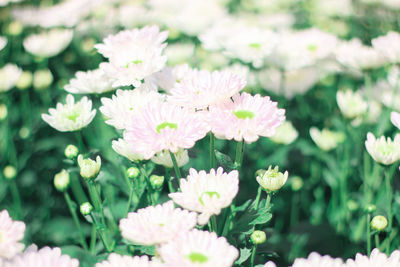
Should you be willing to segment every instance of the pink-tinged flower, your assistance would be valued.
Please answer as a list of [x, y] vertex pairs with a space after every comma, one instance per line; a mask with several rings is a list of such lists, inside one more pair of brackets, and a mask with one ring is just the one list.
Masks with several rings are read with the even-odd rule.
[[264, 267], [276, 267], [276, 264], [274, 262], [270, 261], [266, 262], [263, 266]]
[[258, 140], [259, 136], [270, 137], [274, 135], [277, 127], [279, 127], [285, 121], [285, 110], [277, 108], [277, 102], [271, 101], [269, 97], [263, 97], [257, 94], [258, 95], [253, 96], [247, 93], [243, 93], [233, 96], [233, 100], [228, 103], [210, 108], [209, 116], [209, 120], [211, 127], [211, 131], [215, 134], [217, 138], [240, 141], [245, 140], [248, 144]]
[[112, 147], [115, 152], [124, 157], [125, 157], [131, 161], [136, 162], [144, 159], [142, 155], [135, 152], [126, 140], [120, 138], [120, 139], [112, 141]]
[[346, 267], [396, 267], [400, 266], [400, 252], [399, 250], [395, 250], [389, 257], [384, 253], [380, 252], [376, 247], [371, 253], [370, 257], [363, 255], [359, 253], [356, 256], [354, 260], [350, 259], [346, 261]]
[[232, 266], [239, 254], [237, 249], [229, 244], [224, 237], [219, 237], [214, 233], [195, 229], [191, 231], [178, 236], [170, 242], [160, 247], [158, 251], [166, 266], [171, 267], [191, 267], [195, 266], [210, 267], [227, 267]]
[[14, 258], [12, 262], [12, 267], [36, 267], [40, 266], [47, 267], [79, 267], [79, 261], [70, 257], [70, 256], [61, 254], [61, 249], [57, 247], [55, 248], [45, 247], [37, 251], [36, 249], [30, 249], [26, 251], [22, 254]]
[[110, 79], [103, 71], [99, 69], [91, 70], [86, 72], [80, 71], [76, 72], [75, 77], [69, 81], [69, 83], [63, 88], [70, 93], [77, 94], [101, 94], [109, 91], [116, 90], [111, 85]]
[[157, 245], [168, 242], [173, 239], [180, 233], [191, 230], [196, 224], [196, 213], [174, 207], [173, 201], [169, 201], [161, 205], [147, 207], [134, 212], [128, 213], [128, 217], [121, 220], [119, 226], [122, 236], [126, 239], [135, 243], [145, 245]]
[[238, 171], [234, 170], [226, 174], [220, 166], [216, 171], [212, 168], [208, 174], [203, 170], [199, 172], [192, 168], [189, 170], [189, 174], [186, 179], [180, 179], [180, 186], [181, 192], [170, 193], [169, 196], [174, 202], [186, 209], [201, 213], [198, 218], [198, 223], [201, 225], [206, 224], [212, 215], [218, 215], [221, 211], [221, 209], [229, 206], [234, 198], [237, 194], [239, 187]]
[[165, 266], [161, 263], [156, 261], [151, 261], [146, 255], [144, 256], [136, 256], [134, 257], [126, 255], [120, 255], [115, 253], [111, 253], [106, 261], [101, 262], [96, 264], [95, 267], [158, 267]]
[[144, 110], [142, 114], [134, 116], [124, 133], [124, 138], [131, 146], [134, 152], [143, 155], [145, 159], [149, 159], [159, 152], [166, 150], [175, 153], [181, 148], [188, 149], [194, 146], [196, 141], [202, 139], [209, 130], [209, 126], [204, 120], [202, 114], [189, 111], [180, 107], [166, 103], [150, 103]]
[[192, 74], [191, 79], [182, 80], [180, 83], [176, 83], [174, 87], [170, 91], [170, 96], [167, 100], [177, 105], [189, 108], [198, 109], [205, 109], [210, 106], [220, 104], [230, 99], [235, 94], [242, 90], [246, 84], [245, 80], [236, 75], [226, 71], [215, 71], [211, 73], [207, 71], [203, 70], [201, 71], [196, 71]]
[[308, 257], [307, 259], [301, 258], [296, 259], [293, 264], [292, 267], [322, 267], [320, 266], [329, 267], [342, 267], [346, 266], [343, 263], [342, 259], [338, 258], [333, 258], [327, 255], [323, 256], [322, 256], [315, 252], [312, 252]]
[[175, 85], [176, 83], [180, 83], [184, 80], [188, 80], [192, 78], [193, 74], [197, 74], [197, 70], [190, 68], [188, 64], [183, 64], [181, 65], [177, 65], [173, 67], [166, 67], [161, 71], [157, 73], [154, 74], [156, 82], [159, 86], [161, 88], [167, 92], [168, 94]]
[[391, 120], [392, 124], [398, 128], [399, 130], [400, 128], [400, 113], [396, 112], [392, 112], [391, 115]]
[[9, 259], [13, 258], [17, 254], [21, 252], [24, 248], [24, 244], [20, 242], [24, 238], [25, 226], [24, 222], [17, 221], [13, 221], [9, 214], [7, 210], [0, 211], [0, 258]]
[[109, 59], [109, 62], [100, 64], [100, 68], [109, 76], [114, 79], [113, 87], [132, 85], [138, 87], [143, 79], [160, 70], [165, 66], [166, 60], [166, 56], [161, 55], [166, 45], [165, 41], [168, 35], [168, 32], [160, 32], [158, 26], [148, 26], [141, 29], [128, 30], [122, 31], [118, 34], [109, 36], [103, 40], [104, 44], [99, 44], [95, 46], [102, 55]]

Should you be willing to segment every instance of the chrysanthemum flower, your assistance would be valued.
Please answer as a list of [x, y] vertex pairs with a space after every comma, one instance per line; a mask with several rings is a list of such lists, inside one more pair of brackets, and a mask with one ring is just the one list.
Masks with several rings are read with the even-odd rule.
[[315, 252], [312, 252], [308, 257], [307, 259], [301, 258], [296, 259], [293, 264], [292, 267], [322, 267], [320, 266], [329, 267], [342, 267], [346, 266], [343, 263], [342, 259], [338, 258], [333, 258], [327, 255], [326, 256], [322, 256]]
[[0, 69], [0, 93], [3, 92], [7, 91], [14, 87], [17, 83], [22, 73], [22, 71], [19, 67], [14, 64], [9, 63]]
[[133, 150], [131, 146], [126, 140], [122, 139], [117, 139], [119, 140], [113, 140], [112, 143], [112, 147], [114, 151], [124, 157], [125, 157], [131, 161], [135, 162], [137, 161], [144, 160], [143, 155], [139, 154], [134, 151]]
[[116, 89], [112, 87], [112, 83], [109, 77], [100, 69], [92, 70], [86, 72], [80, 71], [75, 74], [75, 78], [71, 79], [68, 84], [63, 88], [70, 93], [77, 94], [101, 94]]
[[270, 138], [274, 143], [281, 144], [289, 144], [296, 140], [298, 136], [298, 132], [291, 122], [286, 120], [283, 124], [276, 129], [276, 133]]
[[196, 141], [202, 139], [209, 130], [209, 126], [204, 120], [201, 114], [192, 112], [177, 106], [166, 103], [151, 103], [144, 109], [142, 114], [133, 117], [124, 134], [124, 138], [132, 147], [133, 151], [144, 156], [145, 159], [149, 159], [159, 152], [164, 150], [176, 153], [180, 149], [188, 149], [194, 146]]
[[18, 221], [13, 221], [9, 214], [7, 210], [0, 211], [0, 258], [11, 259], [17, 254], [21, 252], [24, 248], [24, 244], [21, 242], [24, 237], [25, 227], [25, 223]]
[[396, 267], [400, 266], [400, 252], [399, 250], [395, 250], [389, 257], [384, 253], [380, 252], [379, 249], [375, 248], [371, 253], [371, 254], [368, 258], [368, 256], [357, 253], [355, 259], [348, 259], [346, 262], [346, 267], [382, 267]]
[[325, 151], [328, 151], [333, 149], [337, 147], [339, 143], [342, 143], [345, 139], [345, 135], [341, 132], [337, 132], [331, 131], [327, 129], [324, 129], [321, 131], [315, 127], [311, 127], [309, 132], [312, 139], [319, 148]]
[[365, 145], [368, 152], [375, 161], [382, 164], [386, 165], [390, 165], [400, 159], [400, 135], [396, 135], [393, 142], [389, 136], [387, 139], [382, 135], [378, 140], [370, 131], [367, 135], [367, 140], [365, 141]]
[[366, 112], [368, 108], [368, 104], [367, 103], [363, 98], [362, 94], [358, 91], [359, 92], [354, 92], [351, 90], [348, 90], [344, 91], [338, 91], [336, 95], [336, 98], [338, 106], [344, 117], [351, 119], [357, 118], [358, 117], [362, 115]]
[[269, 97], [263, 97], [259, 95], [253, 96], [247, 93], [243, 93], [232, 96], [233, 101], [229, 100], [229, 103], [213, 107], [210, 108], [209, 117], [209, 121], [211, 126], [211, 130], [217, 138], [240, 141], [244, 140], [248, 143], [255, 142], [260, 136], [269, 137], [273, 136], [277, 127], [281, 125], [285, 119], [285, 110], [281, 109], [278, 109], [276, 102], [272, 102]]
[[224, 237], [219, 237], [214, 233], [195, 229], [191, 231], [178, 236], [170, 242], [160, 247], [158, 251], [161, 257], [167, 266], [171, 267], [175, 266], [184, 267], [200, 266], [207, 267], [227, 267], [232, 266], [239, 254], [237, 249], [229, 244]]
[[157, 73], [154, 74], [156, 81], [160, 88], [164, 89], [168, 94], [175, 85], [176, 83], [180, 83], [184, 80], [190, 80], [194, 74], [198, 73], [197, 72], [186, 64], [181, 64], [183, 65], [177, 65], [173, 67], [166, 67], [161, 71]]
[[102, 55], [109, 59], [109, 63], [104, 63], [100, 64], [100, 68], [106, 72], [109, 76], [115, 79], [113, 87], [131, 85], [138, 87], [143, 79], [160, 70], [165, 66], [166, 61], [166, 57], [161, 54], [166, 45], [165, 41], [168, 35], [168, 32], [159, 32], [158, 26], [148, 26], [141, 29], [128, 30], [122, 31], [115, 35], [111, 35], [104, 39], [103, 44], [99, 44], [95, 46]]
[[73, 35], [73, 30], [67, 29], [54, 29], [38, 34], [31, 35], [24, 39], [23, 44], [24, 48], [30, 53], [36, 56], [48, 58], [48, 57], [52, 57], [58, 54], [64, 50], [70, 43], [72, 39]]
[[189, 174], [186, 179], [180, 179], [180, 186], [181, 192], [170, 193], [169, 196], [174, 202], [186, 209], [201, 213], [198, 218], [198, 223], [202, 225], [207, 223], [209, 219], [212, 215], [218, 215], [221, 211], [221, 209], [229, 206], [239, 190], [239, 184], [238, 171], [234, 170], [226, 174], [221, 167], [216, 170], [212, 169], [207, 174], [204, 170], [199, 172], [192, 168], [189, 170]]
[[274, 262], [270, 261], [266, 262], [263, 266], [264, 267], [276, 267], [276, 264]]
[[220, 104], [230, 99], [235, 94], [242, 90], [246, 84], [245, 80], [244, 80], [238, 76], [228, 72], [223, 72], [215, 71], [211, 73], [207, 71], [203, 70], [201, 71], [197, 71], [191, 75], [191, 79], [182, 80], [180, 83], [176, 83], [174, 87], [170, 91], [170, 96], [167, 100], [174, 104], [188, 108], [197, 109], [205, 109], [210, 106]]
[[143, 245], [158, 245], [169, 241], [175, 238], [176, 235], [183, 232], [188, 231], [195, 227], [196, 223], [196, 213], [183, 210], [179, 208], [174, 208], [174, 204], [171, 200], [161, 205], [146, 207], [135, 212], [128, 213], [128, 217], [121, 220], [119, 226], [122, 236], [126, 239], [135, 243]]
[[146, 255], [144, 256], [134, 256], [134, 257], [126, 255], [120, 255], [115, 253], [111, 253], [106, 261], [101, 262], [96, 264], [95, 267], [158, 267], [165, 266], [161, 263], [156, 261], [151, 261]]
[[96, 113], [96, 110], [92, 110], [92, 101], [85, 97], [84, 97], [79, 101], [75, 103], [74, 97], [71, 95], [67, 95], [66, 104], [57, 103], [56, 109], [50, 107], [49, 111], [50, 115], [46, 114], [42, 114], [42, 119], [46, 122], [52, 127], [59, 131], [63, 132], [74, 131], [79, 130], [87, 126], [93, 119]]
[[133, 90], [117, 90], [115, 95], [113, 95], [111, 99], [106, 97], [101, 98], [102, 105], [99, 109], [106, 118], [106, 123], [113, 126], [118, 129], [125, 129], [131, 124], [131, 120], [134, 115], [138, 115], [142, 113], [146, 106], [150, 103], [162, 103], [164, 99], [163, 95], [159, 94], [156, 92], [147, 92], [143, 90], [138, 90], [142, 87], [140, 87]]
[[373, 46], [377, 51], [390, 60], [390, 62], [395, 63], [399, 63], [400, 61], [400, 34], [397, 32], [390, 32], [385, 35], [374, 39], [371, 41]]
[[392, 124], [398, 128], [399, 130], [400, 128], [400, 113], [396, 112], [392, 112], [391, 115], [391, 120]]
[[[151, 162], [152, 161], [157, 164], [162, 165], [168, 168], [172, 168], [173, 166], [173, 162], [170, 153], [167, 151], [161, 151], [151, 158]], [[180, 149], [179, 151], [175, 153], [175, 157], [177, 162], [178, 167], [181, 167], [187, 164], [189, 161], [188, 151], [183, 149]]]
[[47, 266], [51, 267], [55, 266], [60, 267], [79, 267], [79, 261], [70, 257], [70, 256], [61, 254], [61, 249], [57, 247], [55, 248], [45, 247], [37, 251], [36, 249], [30, 249], [26, 251], [22, 254], [14, 258], [12, 262], [12, 267], [30, 267]]

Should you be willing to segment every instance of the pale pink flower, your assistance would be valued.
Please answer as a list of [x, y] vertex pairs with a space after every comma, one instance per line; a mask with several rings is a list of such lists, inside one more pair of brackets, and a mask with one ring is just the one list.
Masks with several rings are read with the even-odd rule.
[[229, 206], [239, 190], [239, 174], [237, 170], [232, 171], [228, 173], [224, 172], [222, 166], [216, 170], [212, 169], [207, 173], [203, 170], [199, 172], [192, 168], [189, 170], [189, 174], [186, 179], [180, 179], [180, 186], [181, 192], [170, 193], [169, 196], [174, 202], [186, 209], [201, 213], [198, 218], [198, 223], [202, 225], [207, 223], [209, 219], [212, 215], [218, 215], [221, 211], [221, 209]]
[[146, 255], [144, 256], [134, 256], [134, 257], [126, 255], [120, 255], [115, 253], [111, 253], [106, 261], [101, 262], [96, 264], [95, 267], [158, 267], [165, 266], [161, 263], [156, 261], [151, 261]]
[[369, 257], [365, 255], [358, 253], [357, 254], [354, 260], [350, 259], [346, 261], [346, 267], [399, 267], [400, 265], [400, 252], [399, 250], [395, 250], [389, 257], [384, 253], [380, 252], [379, 249], [375, 248], [371, 253]]
[[13, 221], [9, 214], [7, 210], [0, 211], [0, 259], [2, 258], [9, 259], [13, 258], [16, 254], [20, 253], [24, 248], [24, 244], [20, 242], [24, 239], [25, 225], [22, 221]]
[[158, 251], [166, 266], [171, 267], [190, 267], [194, 266], [211, 267], [227, 267], [232, 266], [239, 254], [237, 249], [229, 244], [224, 237], [218, 237], [214, 232], [202, 231], [195, 229], [191, 231], [180, 235], [170, 242], [160, 247]]
[[109, 91], [116, 90], [111, 85], [110, 79], [103, 71], [99, 69], [91, 70], [86, 72], [80, 71], [76, 72], [75, 77], [69, 81], [69, 83], [63, 88], [70, 93], [77, 94], [101, 94]]
[[205, 109], [210, 106], [220, 104], [230, 99], [235, 94], [242, 90], [246, 84], [246, 81], [239, 76], [226, 71], [215, 71], [211, 73], [202, 69], [201, 71], [196, 71], [192, 74], [191, 79], [182, 80], [180, 83], [176, 83], [174, 87], [170, 91], [170, 96], [168, 99], [170, 102], [184, 107], [196, 109]]
[[158, 245], [169, 241], [175, 238], [176, 235], [183, 232], [188, 231], [195, 227], [196, 223], [196, 213], [174, 207], [173, 201], [169, 201], [161, 205], [151, 206], [141, 209], [136, 212], [132, 212], [128, 213], [128, 217], [121, 220], [119, 226], [122, 236], [126, 239], [135, 243], [145, 245]]
[[209, 126], [203, 119], [201, 114], [192, 112], [177, 106], [166, 103], [150, 103], [144, 110], [142, 115], [134, 116], [124, 134], [124, 138], [132, 147], [133, 151], [143, 155], [145, 159], [149, 159], [159, 152], [166, 150], [175, 153], [181, 148], [188, 149], [194, 146], [196, 141], [202, 139], [209, 130]]
[[79, 261], [70, 257], [70, 256], [61, 254], [61, 249], [57, 247], [55, 248], [45, 247], [37, 251], [37, 250], [33, 249], [27, 250], [22, 254], [14, 258], [12, 262], [12, 267], [36, 267], [40, 266], [47, 267], [79, 267]]
[[396, 112], [392, 112], [391, 115], [391, 120], [392, 124], [398, 128], [399, 130], [400, 128], [400, 113]]
[[270, 261], [266, 262], [263, 266], [264, 267], [276, 267], [276, 264], [274, 262]]
[[301, 258], [297, 258], [294, 262], [292, 266], [293, 267], [322, 267], [320, 266], [329, 267], [342, 267], [346, 266], [343, 263], [342, 259], [338, 258], [333, 258], [327, 255], [323, 256], [322, 256], [315, 252], [312, 252], [308, 257], [307, 259]]
[[177, 65], [173, 67], [166, 67], [161, 71], [157, 73], [154, 74], [155, 78], [156, 81], [160, 88], [164, 89], [168, 94], [175, 85], [177, 83], [179, 83], [183, 81], [183, 80], [187, 80], [191, 79], [193, 75], [197, 73], [197, 70], [190, 68], [188, 64], [184, 64], [180, 65]]
[[258, 94], [254, 96], [244, 92], [233, 96], [232, 100], [225, 104], [213, 107], [210, 107], [209, 120], [211, 127], [211, 131], [215, 134], [217, 138], [240, 141], [245, 140], [248, 144], [258, 140], [259, 136], [270, 137], [274, 135], [277, 127], [279, 127], [285, 121], [285, 110], [277, 108], [277, 102], [271, 101], [269, 97], [263, 97]]

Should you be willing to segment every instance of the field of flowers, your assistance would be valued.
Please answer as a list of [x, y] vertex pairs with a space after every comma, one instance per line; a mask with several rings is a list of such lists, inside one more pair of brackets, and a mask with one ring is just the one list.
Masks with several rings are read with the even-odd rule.
[[261, 267], [400, 267], [400, 184], [399, 180], [400, 136], [400, 0], [29, 0], [0, 0], [0, 267], [190, 267], [256, 266]]

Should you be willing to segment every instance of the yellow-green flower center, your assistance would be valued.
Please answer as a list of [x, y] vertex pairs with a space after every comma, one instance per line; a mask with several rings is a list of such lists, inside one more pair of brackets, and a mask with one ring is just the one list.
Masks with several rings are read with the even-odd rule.
[[128, 62], [125, 67], [128, 68], [129, 68], [130, 63], [132, 63], [136, 65], [144, 62], [141, 60], [133, 60], [135, 61]]
[[250, 43], [248, 46], [252, 48], [259, 49], [261, 48], [261, 44], [259, 43]]
[[204, 206], [203, 198], [206, 194], [207, 195], [211, 198], [214, 196], [217, 196], [215, 197], [220, 198], [220, 194], [218, 192], [214, 191], [207, 191], [205, 192], [204, 192], [200, 195], [199, 200], [200, 203], [202, 203], [200, 204]]
[[245, 119], [249, 118], [250, 119], [254, 118], [255, 114], [251, 111], [247, 110], [236, 110], [238, 111], [234, 111], [233, 114], [239, 119]]
[[66, 118], [69, 120], [73, 121], [75, 123], [77, 119], [80, 115], [80, 112], [76, 110], [73, 110], [72, 112], [66, 115]]
[[175, 131], [178, 127], [179, 126], [175, 123], [168, 122], [164, 122], [162, 123], [158, 125], [157, 125], [156, 129], [157, 133], [160, 133], [161, 131], [162, 130], [168, 127], [168, 128], [173, 129], [175, 129]]
[[204, 263], [208, 261], [208, 257], [205, 255], [201, 253], [195, 252], [193, 252], [188, 255], [187, 256], [188, 259], [193, 263]]
[[313, 44], [307, 46], [307, 50], [309, 50], [311, 52], [315, 52], [318, 48], [318, 46], [316, 45], [311, 45]]

